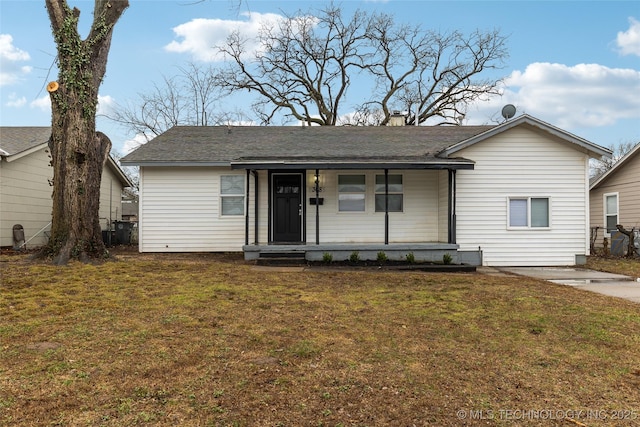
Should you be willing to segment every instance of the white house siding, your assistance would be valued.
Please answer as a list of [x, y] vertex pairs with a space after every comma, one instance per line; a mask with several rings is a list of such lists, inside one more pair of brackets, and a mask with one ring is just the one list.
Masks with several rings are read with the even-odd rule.
[[[158, 252], [241, 251], [245, 240], [245, 216], [220, 216], [220, 175], [236, 175], [246, 176], [245, 171], [237, 171], [226, 168], [198, 167], [142, 167], [140, 174], [140, 210], [139, 235], [141, 252]], [[253, 218], [253, 179], [250, 179], [250, 219]], [[249, 231], [252, 240], [253, 226]]]
[[[383, 170], [365, 171], [344, 170], [340, 171], [326, 171], [320, 170], [323, 183], [323, 190], [320, 197], [324, 198], [324, 203], [320, 208], [320, 243], [383, 243], [385, 238], [385, 213], [375, 211], [375, 175], [385, 174]], [[400, 171], [390, 170], [389, 174], [403, 174], [403, 212], [389, 212], [389, 243], [434, 242], [438, 241], [439, 196], [438, 171]], [[342, 174], [364, 174], [366, 178], [365, 212], [338, 212], [337, 176]], [[311, 205], [308, 199], [315, 196], [311, 189], [311, 184], [314, 171], [307, 171], [307, 242], [315, 242], [315, 206]]]
[[51, 220], [52, 206], [52, 188], [49, 184], [49, 180], [53, 178], [53, 170], [49, 165], [50, 158], [44, 148], [9, 162], [0, 161], [0, 246], [13, 246], [13, 234], [12, 229], [15, 224], [23, 225], [26, 240], [34, 236], [27, 247], [41, 246], [48, 241], [47, 235], [43, 232], [36, 234], [45, 226], [45, 232], [49, 230], [48, 224]]
[[[259, 241], [254, 243], [267, 244], [269, 240], [268, 235], [268, 204], [269, 196], [268, 192], [269, 187], [268, 182], [268, 171], [264, 170], [265, 171], [258, 171], [258, 189], [259, 187], [258, 196], [258, 214], [259, 226], [258, 230], [259, 234]], [[255, 202], [255, 201], [253, 194], [250, 203], [253, 207]], [[254, 241], [255, 233], [250, 235], [250, 242]], [[252, 217], [250, 221], [252, 225], [255, 224], [255, 217]], [[254, 179], [252, 175], [252, 181]]]
[[448, 236], [449, 204], [448, 199], [449, 201], [448, 171], [444, 170], [438, 172], [438, 203], [439, 207], [438, 216], [438, 240], [441, 242], [448, 242], [449, 234]]
[[[587, 175], [588, 157], [565, 143], [545, 138], [528, 129], [516, 128], [462, 150], [455, 155], [475, 160], [475, 170], [457, 172], [457, 242], [462, 250], [473, 250], [482, 247], [484, 265], [494, 266], [523, 265], [539, 266], [546, 265], [573, 265], [576, 261], [575, 255], [584, 255], [588, 253], [587, 225], [588, 221]], [[507, 226], [507, 205], [509, 197], [550, 197], [550, 229], [509, 230]]]
[[121, 203], [123, 187], [120, 180], [109, 167], [104, 167], [101, 179], [99, 213], [101, 228], [104, 230], [109, 228], [110, 221], [122, 220], [122, 203]]

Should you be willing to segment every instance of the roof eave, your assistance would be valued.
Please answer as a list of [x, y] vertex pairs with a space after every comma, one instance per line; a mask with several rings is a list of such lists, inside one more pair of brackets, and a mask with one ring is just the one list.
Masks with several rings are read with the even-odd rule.
[[118, 178], [120, 181], [123, 187], [134, 187], [134, 184], [124, 172], [113, 158], [108, 154], [107, 165]]
[[559, 138], [574, 144], [583, 149], [590, 157], [597, 158], [605, 157], [610, 158], [612, 154], [611, 150], [607, 149], [540, 120], [526, 114], [524, 114], [516, 118], [505, 122], [489, 130], [468, 139], [455, 144], [442, 151], [439, 155], [449, 156], [463, 149], [520, 125], [525, 124], [538, 128]]
[[640, 153], [640, 143], [639, 143], [627, 153], [617, 162], [608, 170], [594, 181], [590, 186], [590, 190], [594, 189], [600, 185], [603, 182], [608, 179], [608, 177], [615, 173], [618, 169], [628, 162], [631, 158]]
[[48, 142], [46, 142], [30, 148], [23, 151], [11, 154], [7, 153], [5, 157], [6, 161], [9, 162], [15, 161], [21, 158], [31, 154], [35, 152], [39, 151], [48, 147]]
[[436, 170], [449, 169], [465, 169], [469, 170], [474, 169], [474, 162], [466, 159], [456, 159], [456, 161], [334, 161], [268, 161], [260, 160], [246, 161], [240, 160], [231, 162], [231, 169], [277, 170], [311, 169], [334, 170], [345, 169], [360, 170], [383, 169], [407, 170], [412, 169], [432, 169]]
[[160, 161], [138, 160], [121, 160], [120, 162], [123, 166], [156, 167], [194, 167], [192, 166], [201, 167], [230, 167], [230, 161], [192, 161], [188, 160], [176, 161]]

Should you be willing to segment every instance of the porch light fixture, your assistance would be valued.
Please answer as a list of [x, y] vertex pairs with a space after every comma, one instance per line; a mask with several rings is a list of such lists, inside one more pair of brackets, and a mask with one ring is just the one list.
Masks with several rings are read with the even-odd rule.
[[318, 174], [314, 174], [313, 176], [313, 180], [311, 188], [311, 192], [315, 193], [316, 191], [321, 192], [323, 191], [324, 177]]

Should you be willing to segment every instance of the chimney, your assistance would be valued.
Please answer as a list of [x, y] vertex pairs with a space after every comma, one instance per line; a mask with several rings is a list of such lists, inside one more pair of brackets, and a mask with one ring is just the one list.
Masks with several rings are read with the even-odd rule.
[[393, 111], [391, 115], [390, 116], [387, 126], [405, 126], [405, 116], [402, 112], [398, 111]]

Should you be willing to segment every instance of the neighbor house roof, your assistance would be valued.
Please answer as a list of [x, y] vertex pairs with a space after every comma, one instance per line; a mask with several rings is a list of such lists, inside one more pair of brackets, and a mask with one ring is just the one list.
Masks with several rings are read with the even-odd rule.
[[367, 127], [347, 126], [290, 126], [268, 127], [230, 126], [198, 127], [178, 126], [170, 129], [121, 159], [122, 164], [146, 166], [230, 166], [236, 168], [292, 168], [441, 168], [473, 168], [473, 161], [452, 156], [460, 149], [517, 125], [523, 124], [543, 130], [585, 151], [598, 156], [608, 151], [603, 148], [525, 115], [501, 125], [469, 126], [374, 126]]
[[[51, 132], [51, 127], [3, 127], [0, 127], [0, 157], [4, 158], [8, 163], [47, 147]], [[112, 157], [109, 154], [107, 164], [110, 169], [118, 178], [124, 187], [131, 187], [133, 184]]]
[[607, 180], [609, 177], [613, 175], [633, 158], [638, 155], [640, 155], [640, 143], [638, 143], [628, 152], [621, 158], [608, 170], [593, 181], [590, 186], [590, 189], [593, 189], [597, 187]]

